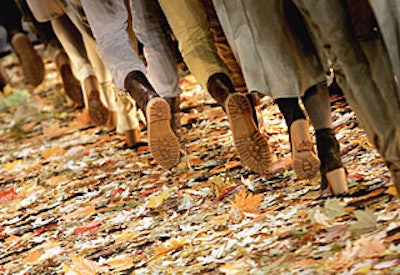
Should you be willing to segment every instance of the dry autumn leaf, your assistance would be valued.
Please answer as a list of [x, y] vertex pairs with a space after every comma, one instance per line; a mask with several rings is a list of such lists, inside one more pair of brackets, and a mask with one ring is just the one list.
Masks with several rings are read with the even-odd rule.
[[93, 261], [85, 259], [82, 257], [73, 256], [72, 259], [71, 257], [73, 266], [71, 267], [65, 264], [62, 266], [65, 273], [65, 275], [96, 275], [96, 271], [97, 267], [96, 263]]
[[255, 195], [246, 192], [246, 190], [242, 189], [239, 193], [235, 195], [235, 200], [230, 202], [232, 206], [235, 210], [238, 210], [244, 213], [246, 212], [249, 213], [257, 214], [261, 213], [261, 210], [257, 209], [260, 205], [261, 202], [263, 198], [263, 194], [259, 194]]
[[176, 240], [172, 240], [170, 244], [168, 246], [164, 246], [156, 247], [155, 250], [156, 255], [162, 255], [168, 253], [168, 252], [176, 250], [182, 247], [186, 244], [187, 240], [186, 238], [182, 238], [184, 239]]

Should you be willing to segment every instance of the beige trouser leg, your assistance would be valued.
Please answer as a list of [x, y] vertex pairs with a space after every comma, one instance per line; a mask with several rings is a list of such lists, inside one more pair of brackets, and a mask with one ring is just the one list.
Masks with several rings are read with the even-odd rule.
[[226, 66], [220, 58], [217, 53], [209, 26], [206, 13], [200, 1], [196, 0], [158, 0], [164, 12], [174, 34], [178, 41], [181, 53], [189, 69], [203, 88], [206, 89], [209, 77], [215, 73], [222, 73], [229, 74]]

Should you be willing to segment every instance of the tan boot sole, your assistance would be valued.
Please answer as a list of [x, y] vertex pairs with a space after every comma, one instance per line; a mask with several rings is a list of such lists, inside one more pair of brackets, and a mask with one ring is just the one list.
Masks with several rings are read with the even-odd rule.
[[296, 174], [297, 178], [301, 180], [304, 179], [311, 179], [315, 177], [319, 170], [320, 166], [320, 161], [318, 157], [316, 156], [314, 152], [310, 151], [302, 151], [295, 153], [293, 156], [293, 168]]
[[335, 195], [346, 193], [348, 191], [348, 187], [345, 170], [344, 168], [340, 168], [326, 173], [326, 178], [327, 180], [332, 193]]
[[320, 168], [320, 160], [313, 151], [313, 146], [309, 130], [309, 125], [307, 120], [303, 119], [299, 119], [292, 122], [289, 130], [290, 132], [291, 140], [293, 168], [295, 172], [298, 179], [311, 179], [315, 177], [318, 172]]
[[180, 160], [180, 147], [178, 139], [172, 130], [170, 124], [170, 108], [166, 100], [159, 98], [153, 98], [148, 104], [146, 108], [148, 127], [148, 137], [150, 150], [154, 158], [159, 165], [166, 169], [169, 169], [178, 164]]
[[39, 54], [37, 53], [32, 44], [24, 33], [18, 33], [13, 36], [11, 43], [13, 48], [19, 58], [26, 82], [31, 85], [36, 86], [42, 82], [44, 78], [44, 66], [43, 61]]
[[251, 108], [250, 104], [247, 98], [239, 93], [228, 95], [226, 102], [226, 109], [232, 130], [234, 143], [241, 159], [241, 163], [257, 173], [263, 173], [267, 172], [271, 165], [272, 161], [272, 154], [267, 140], [258, 130], [253, 120]]

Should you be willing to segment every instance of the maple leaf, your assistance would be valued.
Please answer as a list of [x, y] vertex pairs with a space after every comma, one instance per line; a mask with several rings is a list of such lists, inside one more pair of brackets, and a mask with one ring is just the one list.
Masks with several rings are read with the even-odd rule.
[[55, 123], [47, 127], [43, 128], [43, 136], [49, 138], [57, 137], [62, 135], [65, 133], [65, 129], [60, 127], [60, 123], [58, 122]]
[[85, 259], [82, 257], [72, 256], [71, 260], [72, 258], [73, 267], [71, 267], [65, 264], [61, 265], [65, 273], [65, 275], [96, 275], [96, 271], [97, 267], [95, 262], [90, 260]]
[[240, 211], [244, 214], [245, 212], [250, 213], [258, 214], [261, 213], [261, 210], [257, 209], [260, 205], [261, 202], [263, 198], [263, 194], [259, 194], [255, 195], [246, 192], [246, 190], [242, 189], [239, 193], [235, 195], [235, 201], [230, 201], [231, 204], [234, 209]]
[[368, 209], [364, 211], [362, 210], [355, 210], [354, 213], [357, 219], [357, 221], [350, 225], [350, 230], [353, 234], [360, 235], [366, 233], [368, 233], [376, 229], [377, 227], [376, 219], [373, 213], [370, 209], [366, 208]]
[[164, 246], [156, 247], [155, 250], [156, 255], [163, 255], [169, 252], [180, 248], [184, 246], [187, 240], [186, 238], [182, 238], [184, 239], [176, 240], [172, 240], [170, 244], [168, 246]]

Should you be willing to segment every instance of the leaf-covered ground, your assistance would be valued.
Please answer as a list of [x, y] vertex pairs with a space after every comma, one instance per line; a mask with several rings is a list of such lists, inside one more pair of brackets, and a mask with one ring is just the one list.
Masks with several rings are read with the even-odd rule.
[[[1, 60], [15, 88], [8, 88], [0, 99], [0, 274], [7, 274], [400, 274], [400, 219], [399, 200], [382, 159], [377, 154], [358, 125], [354, 115], [342, 97], [332, 97], [333, 114], [337, 136], [341, 143], [342, 157], [348, 172], [350, 191], [347, 197], [334, 198], [319, 191], [320, 176], [310, 181], [297, 181], [290, 164], [290, 148], [284, 122], [276, 106], [264, 98], [259, 109], [263, 117], [262, 130], [269, 139], [276, 161], [269, 174], [261, 175], [252, 173], [241, 165], [234, 147], [227, 119], [222, 110], [203, 92], [190, 75], [182, 78], [182, 122], [185, 128], [182, 162], [170, 171], [165, 171], [155, 164], [146, 144], [134, 149], [126, 148], [123, 136], [91, 125], [85, 113], [72, 107], [63, 94], [60, 80], [53, 63], [46, 61], [46, 81], [33, 91], [23, 90], [21, 71], [12, 55]], [[142, 128], [142, 138], [146, 141], [146, 129]]]

